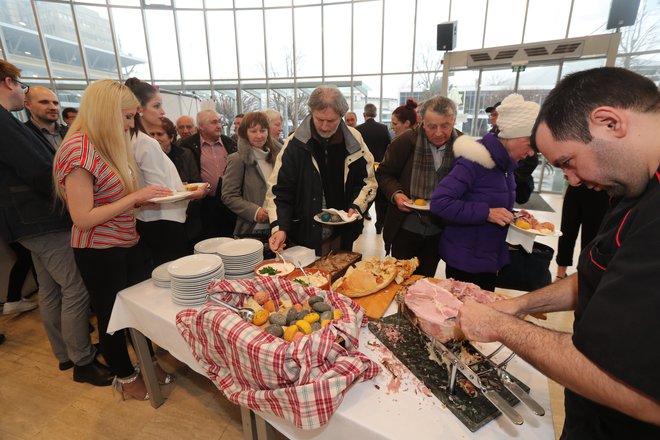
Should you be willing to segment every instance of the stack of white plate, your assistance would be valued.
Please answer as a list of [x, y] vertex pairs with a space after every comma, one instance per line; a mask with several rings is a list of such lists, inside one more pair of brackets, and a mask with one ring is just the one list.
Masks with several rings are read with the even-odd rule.
[[216, 254], [219, 246], [225, 243], [233, 241], [233, 238], [225, 237], [214, 237], [198, 242], [194, 247], [194, 254]]
[[226, 280], [254, 278], [254, 268], [263, 261], [263, 242], [253, 239], [238, 239], [221, 245], [217, 249], [217, 253], [222, 259], [224, 263], [226, 272]]
[[207, 289], [212, 279], [223, 279], [225, 274], [225, 270], [223, 262], [219, 256], [210, 254], [197, 254], [183, 257], [168, 264], [167, 270], [171, 278], [171, 293], [173, 302], [179, 305], [188, 306], [202, 305], [205, 301]]
[[171, 278], [169, 273], [167, 269], [171, 262], [161, 264], [152, 271], [152, 280], [154, 284], [158, 287], [166, 288], [170, 288], [170, 284]]

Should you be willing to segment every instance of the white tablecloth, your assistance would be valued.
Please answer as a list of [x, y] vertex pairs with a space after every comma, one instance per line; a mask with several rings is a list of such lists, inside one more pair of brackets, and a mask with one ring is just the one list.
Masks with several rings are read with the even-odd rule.
[[[357, 438], [361, 440], [380, 439], [426, 439], [455, 438], [496, 439], [510, 438], [527, 439], [555, 439], [547, 379], [522, 360], [515, 358], [507, 369], [531, 388], [531, 396], [547, 411], [544, 417], [536, 416], [521, 403], [515, 407], [525, 420], [524, 425], [516, 426], [503, 416], [489, 423], [475, 433], [471, 433], [437, 398], [426, 396], [417, 385], [417, 380], [409, 373], [402, 375], [404, 379], [398, 391], [387, 391], [392, 378], [386, 369], [372, 381], [354, 384], [346, 394], [342, 403], [327, 425], [314, 431], [301, 430], [275, 416], [258, 413], [279, 431], [291, 439], [320, 439]], [[176, 328], [175, 321], [176, 314], [185, 308], [171, 302], [169, 289], [155, 287], [149, 280], [118, 293], [109, 327], [109, 333], [124, 328], [135, 328], [200, 374], [205, 374]], [[375, 338], [366, 327], [360, 336], [360, 350], [378, 362], [382, 357], [383, 350], [373, 349], [366, 343]]]

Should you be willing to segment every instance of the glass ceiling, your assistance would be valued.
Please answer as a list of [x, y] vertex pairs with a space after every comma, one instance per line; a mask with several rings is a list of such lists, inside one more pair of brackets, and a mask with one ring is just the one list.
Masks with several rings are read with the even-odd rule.
[[[421, 99], [436, 93], [442, 76], [442, 53], [436, 50], [436, 24], [457, 20], [456, 51], [543, 41], [614, 32], [606, 29], [611, 0], [286, 0], [3, 0], [0, 10], [0, 50], [4, 58], [23, 69], [23, 77], [56, 90], [64, 102], [75, 105], [78, 94], [91, 81], [103, 78], [123, 80], [134, 75], [167, 90], [217, 100], [229, 114], [273, 106], [288, 116], [294, 126], [303, 115], [306, 96], [319, 82], [339, 85], [358, 114], [365, 102], [376, 102], [382, 122], [388, 122], [391, 111], [410, 97]], [[623, 29], [616, 65], [626, 66], [660, 82], [660, 9], [659, 0], [642, 0], [635, 25]]]

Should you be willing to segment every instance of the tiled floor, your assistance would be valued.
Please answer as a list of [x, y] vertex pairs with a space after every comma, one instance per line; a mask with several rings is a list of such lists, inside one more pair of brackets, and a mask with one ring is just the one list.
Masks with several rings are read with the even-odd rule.
[[[111, 388], [100, 388], [72, 382], [71, 371], [58, 372], [56, 360], [51, 353], [37, 310], [18, 316], [8, 317], [0, 316], [0, 331], [6, 334], [7, 340], [0, 348], [0, 439], [9, 440], [46, 439], [50, 440], [89, 439], [159, 439], [182, 438], [225, 440], [242, 439], [239, 409], [225, 399], [210, 381], [195, 373], [166, 353], [158, 352], [161, 363], [167, 370], [174, 371], [178, 378], [174, 385], [167, 386], [165, 392], [168, 398], [161, 408], [154, 410], [148, 403], [131, 400], [120, 402], [118, 393], [113, 395]], [[356, 243], [355, 250], [366, 255], [384, 255], [382, 237], [375, 234], [373, 222], [368, 221], [363, 234]], [[555, 426], [560, 427], [563, 420], [563, 396], [561, 387], [554, 385], [551, 390]], [[552, 315], [544, 325], [570, 332], [572, 315], [566, 313]], [[557, 213], [536, 213], [539, 218], [559, 224], [561, 196], [544, 196], [555, 209]], [[544, 242], [556, 248], [556, 239], [544, 238]], [[444, 267], [439, 267], [438, 276], [444, 276]]]

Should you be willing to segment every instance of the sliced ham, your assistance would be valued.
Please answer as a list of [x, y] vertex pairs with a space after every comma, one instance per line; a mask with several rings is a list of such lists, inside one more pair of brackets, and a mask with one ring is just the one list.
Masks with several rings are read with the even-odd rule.
[[501, 297], [491, 292], [483, 290], [478, 286], [472, 283], [464, 282], [451, 279], [436, 280], [436, 284], [444, 288], [461, 301], [465, 302], [468, 298], [480, 303], [487, 304], [500, 300]]
[[415, 316], [422, 331], [428, 335], [444, 343], [452, 339], [459, 340], [463, 339], [463, 335], [454, 321], [447, 321], [447, 319], [456, 317], [465, 300], [472, 299], [480, 303], [487, 304], [500, 300], [502, 298], [492, 292], [484, 291], [477, 285], [450, 279], [433, 281], [426, 279], [421, 279], [409, 287], [404, 298], [405, 303]]
[[454, 321], [445, 321], [449, 318], [456, 317], [458, 310], [462, 307], [463, 303], [454, 296], [446, 289], [425, 279], [423, 279], [409, 287], [407, 293], [404, 297], [404, 301], [406, 305], [414, 314], [418, 321], [418, 325], [424, 333], [442, 342], [446, 342], [452, 339], [462, 339], [462, 335]]

